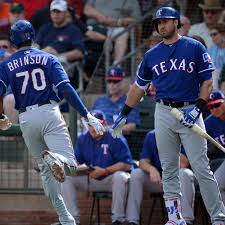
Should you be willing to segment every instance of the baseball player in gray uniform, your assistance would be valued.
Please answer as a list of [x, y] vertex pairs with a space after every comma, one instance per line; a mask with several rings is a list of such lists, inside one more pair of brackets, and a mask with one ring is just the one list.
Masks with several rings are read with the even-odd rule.
[[[9, 84], [15, 97], [15, 107], [19, 112], [19, 121], [25, 142], [29, 150], [39, 167], [45, 193], [50, 200], [58, 215], [62, 225], [75, 225], [75, 221], [65, 206], [62, 196], [61, 184], [58, 182], [64, 182], [65, 178], [65, 166], [69, 169], [76, 169], [77, 164], [74, 158], [73, 147], [70, 140], [68, 129], [57, 104], [60, 100], [59, 95], [64, 96], [71, 105], [84, 117], [88, 124], [94, 128], [98, 134], [104, 133], [104, 128], [100, 122], [93, 116], [89, 113], [69, 81], [68, 77], [59, 61], [52, 55], [31, 47], [32, 41], [35, 37], [35, 33], [31, 23], [25, 20], [18, 20], [11, 28], [11, 41], [19, 50], [0, 64], [0, 129], [7, 129], [11, 124], [7, 117], [3, 113], [2, 98]], [[55, 90], [58, 90], [58, 94]]]
[[[210, 169], [207, 154], [207, 144], [206, 140], [194, 134], [190, 128], [196, 123], [203, 129], [205, 128], [202, 116], [202, 112], [206, 106], [208, 98], [212, 89], [212, 71], [214, 70], [211, 59], [204, 46], [199, 42], [191, 38], [178, 35], [178, 29], [181, 25], [179, 12], [170, 7], [163, 7], [157, 10], [154, 20], [153, 20], [157, 31], [162, 36], [163, 41], [145, 53], [143, 60], [139, 66], [136, 75], [136, 81], [131, 87], [125, 104], [121, 112], [113, 125], [113, 134], [115, 137], [121, 134], [121, 128], [125, 122], [127, 116], [132, 109], [141, 99], [147, 86], [152, 82], [156, 88], [155, 130], [156, 134], [156, 140], [163, 172], [162, 177], [165, 203], [167, 208], [169, 221], [165, 225], [186, 225], [181, 212], [180, 201], [181, 195], [179, 177], [179, 145], [183, 145], [194, 173], [198, 181], [204, 202], [210, 216], [213, 225], [218, 225], [225, 224], [225, 210], [216, 181]], [[184, 116], [180, 121], [175, 119], [170, 112], [173, 107], [177, 108], [183, 112]]]

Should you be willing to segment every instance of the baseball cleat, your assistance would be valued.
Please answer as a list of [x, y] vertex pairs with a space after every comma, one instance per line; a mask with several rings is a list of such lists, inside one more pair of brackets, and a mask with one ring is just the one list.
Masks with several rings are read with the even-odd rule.
[[56, 158], [48, 151], [45, 151], [42, 153], [42, 157], [44, 161], [49, 167], [51, 170], [53, 175], [58, 182], [62, 183], [66, 180], [65, 179], [64, 164]]

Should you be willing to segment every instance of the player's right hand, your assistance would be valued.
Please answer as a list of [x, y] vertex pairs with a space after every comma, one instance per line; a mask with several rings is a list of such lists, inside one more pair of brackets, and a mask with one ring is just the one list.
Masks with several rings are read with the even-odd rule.
[[2, 130], [6, 130], [10, 128], [12, 124], [9, 120], [7, 116], [5, 114], [1, 114], [0, 117], [0, 129]]
[[96, 132], [98, 134], [103, 135], [104, 131], [105, 133], [105, 129], [104, 127], [97, 118], [92, 115], [90, 114], [92, 113], [88, 113], [87, 116], [87, 121], [88, 125], [92, 126]]
[[118, 137], [122, 135], [122, 129], [126, 122], [127, 118], [126, 116], [121, 113], [120, 113], [116, 120], [115, 121], [112, 127], [113, 131], [112, 132], [113, 139], [114, 138]]

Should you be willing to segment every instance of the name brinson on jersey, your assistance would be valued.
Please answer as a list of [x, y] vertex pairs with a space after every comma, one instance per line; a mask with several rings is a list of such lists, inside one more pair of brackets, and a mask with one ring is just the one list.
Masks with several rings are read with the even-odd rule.
[[194, 69], [195, 62], [192, 62], [192, 61], [188, 63], [187, 64], [185, 59], [183, 59], [180, 61], [177, 60], [179, 59], [170, 59], [168, 64], [166, 61], [163, 61], [158, 64], [154, 65], [152, 68], [153, 71], [158, 75], [159, 75], [168, 71], [176, 70], [180, 70], [185, 71], [188, 73], [192, 73]]
[[12, 62], [7, 63], [7, 65], [10, 71], [12, 71], [17, 68], [28, 65], [37, 64], [46, 65], [48, 60], [48, 56], [37, 55], [33, 55], [31, 56], [27, 56], [21, 57], [17, 59], [12, 60]]

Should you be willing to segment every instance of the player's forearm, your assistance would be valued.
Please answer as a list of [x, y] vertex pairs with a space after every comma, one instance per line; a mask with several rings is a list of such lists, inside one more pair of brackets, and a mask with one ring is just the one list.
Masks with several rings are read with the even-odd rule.
[[126, 103], [124, 103], [130, 107], [134, 108], [139, 102], [140, 100], [144, 95], [144, 90], [140, 89], [136, 84], [133, 84], [130, 89], [128, 93], [127, 100], [126, 98]]
[[110, 174], [111, 174], [118, 171], [126, 171], [130, 170], [131, 166], [131, 165], [126, 163], [120, 162], [119, 162], [115, 164], [106, 168], [109, 173]]
[[150, 163], [150, 160], [148, 159], [141, 159], [139, 162], [139, 167], [144, 171], [147, 173], [149, 173], [152, 166]]
[[73, 61], [78, 60], [83, 58], [83, 54], [81, 50], [77, 49], [76, 49], [60, 54], [60, 56], [65, 57], [66, 60], [69, 61]]

